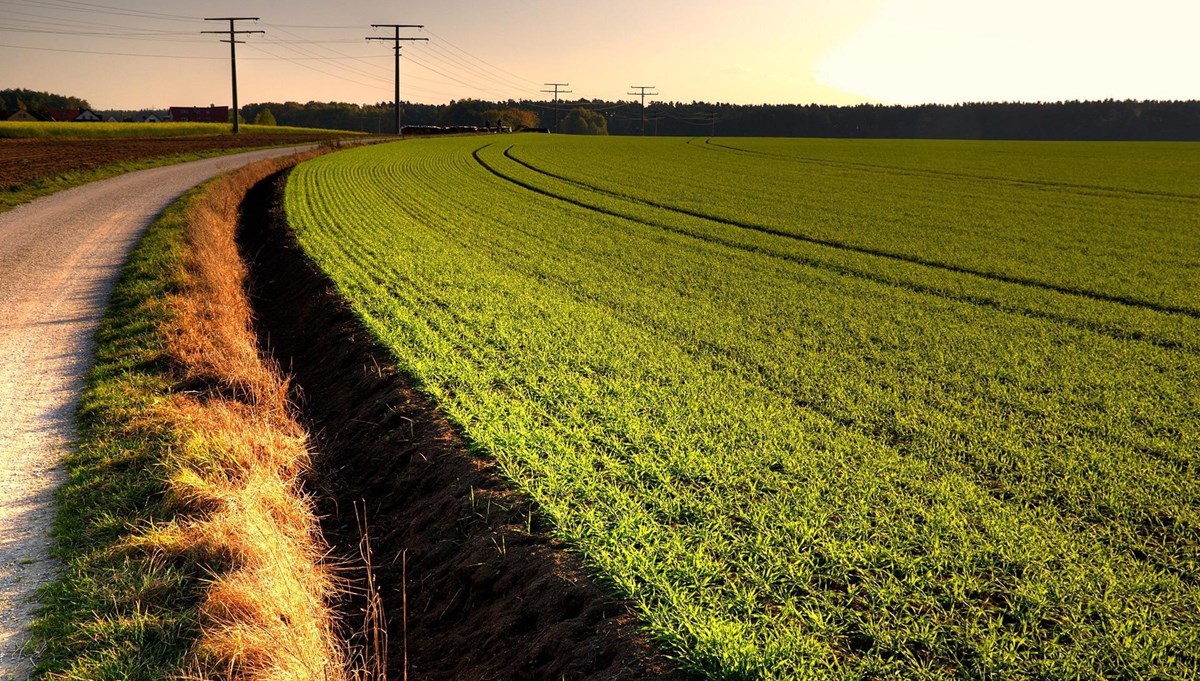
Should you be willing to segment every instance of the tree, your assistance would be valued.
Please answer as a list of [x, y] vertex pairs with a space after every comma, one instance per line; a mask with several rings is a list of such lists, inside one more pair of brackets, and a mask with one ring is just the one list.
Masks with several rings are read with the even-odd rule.
[[519, 109], [515, 107], [510, 107], [500, 112], [500, 122], [513, 129], [525, 129], [538, 127], [540, 121], [538, 119], [538, 112], [531, 112], [527, 109]]
[[486, 125], [495, 125], [497, 122], [514, 130], [530, 129], [539, 127], [539, 118], [537, 112], [512, 107], [504, 109], [489, 109], [482, 113]]
[[74, 108], [91, 109], [87, 101], [79, 98], [25, 89], [10, 88], [8, 89], [0, 89], [0, 109], [20, 109], [32, 111], [39, 111], [49, 108], [60, 108], [67, 109]]
[[569, 112], [562, 122], [562, 131], [569, 134], [608, 135], [607, 120], [604, 115], [598, 112], [580, 108], [576, 108]]
[[278, 125], [275, 117], [272, 113], [269, 108], [264, 108], [259, 111], [255, 117], [254, 123], [257, 125], [270, 126]]

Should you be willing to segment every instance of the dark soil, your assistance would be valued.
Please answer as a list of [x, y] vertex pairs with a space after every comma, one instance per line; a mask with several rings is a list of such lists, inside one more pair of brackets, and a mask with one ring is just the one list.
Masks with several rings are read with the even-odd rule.
[[[403, 679], [404, 641], [403, 597], [407, 596], [407, 652], [409, 678], [416, 680], [517, 679], [685, 679], [640, 635], [628, 604], [613, 598], [586, 576], [578, 557], [549, 535], [528, 501], [500, 477], [493, 463], [474, 451], [427, 397], [415, 390], [334, 291], [329, 280], [303, 255], [284, 223], [278, 199], [287, 175], [282, 173], [259, 184], [245, 199], [239, 241], [251, 271], [251, 292], [261, 342], [294, 377], [295, 396], [318, 452], [310, 491], [317, 497], [327, 539], [348, 566], [360, 565], [355, 502], [366, 503], [375, 574], [386, 612], [390, 678]], [[349, 627], [361, 628], [364, 599], [357, 595], [342, 605]]]
[[340, 136], [335, 132], [327, 134], [288, 134], [248, 133], [235, 135], [187, 136], [159, 138], [50, 139], [38, 138], [0, 138], [0, 186], [19, 186], [40, 178], [78, 171], [90, 170], [120, 162], [141, 160], [214, 150], [232, 150], [281, 145], [313, 143]]

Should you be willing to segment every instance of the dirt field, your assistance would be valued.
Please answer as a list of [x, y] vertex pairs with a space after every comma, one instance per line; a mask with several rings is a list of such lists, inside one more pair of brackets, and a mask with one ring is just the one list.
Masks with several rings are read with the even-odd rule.
[[0, 187], [21, 185], [41, 177], [51, 176], [67, 172], [89, 170], [116, 163], [213, 150], [238, 149], [280, 145], [310, 143], [338, 136], [333, 132], [329, 134], [251, 134], [162, 138], [133, 138], [80, 140], [60, 139], [0, 139]]

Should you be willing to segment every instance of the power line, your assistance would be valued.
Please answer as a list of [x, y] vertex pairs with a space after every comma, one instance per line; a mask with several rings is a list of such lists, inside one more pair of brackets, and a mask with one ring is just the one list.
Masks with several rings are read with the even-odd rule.
[[553, 90], [542, 90], [539, 92], [548, 93], [553, 93], [554, 97], [555, 125], [555, 131], [560, 132], [559, 110], [558, 103], [558, 95], [561, 93], [566, 94], [574, 92], [570, 90], [561, 90], [558, 88], [569, 86], [569, 83], [545, 83], [544, 85], [553, 87]]
[[[322, 59], [315, 57], [301, 57], [297, 58], [281, 56], [259, 45], [251, 45], [252, 48], [272, 56], [275, 60], [291, 62], [301, 67], [344, 82], [348, 82], [363, 86], [374, 90], [380, 87], [377, 85], [367, 83], [351, 78], [324, 70], [303, 62], [304, 59]], [[383, 78], [378, 80], [386, 82]], [[335, 63], [331, 66], [337, 66]]]
[[[377, 71], [372, 72], [350, 65], [330, 64], [330, 66], [355, 75], [383, 82], [390, 81], [378, 72], [386, 73], [386, 69], [376, 64], [371, 63], [361, 58], [356, 58], [329, 47], [317, 46], [317, 48], [341, 57], [355, 59]], [[278, 45], [290, 51], [305, 57], [316, 58], [322, 58], [321, 54], [312, 49], [303, 46], [299, 41], [303, 41], [304, 37], [285, 29], [278, 29], [283, 33], [299, 40], [296, 41], [270, 40], [266, 42]], [[274, 30], [275, 26], [271, 24], [264, 24], [265, 26]], [[314, 44], [318, 41], [310, 41]]]
[[628, 95], [641, 96], [641, 134], [645, 136], [645, 100], [647, 96], [659, 96], [657, 92], [649, 93], [646, 91], [652, 89], [656, 86], [630, 86], [631, 89], [635, 89], [641, 91], [636, 93], [632, 92], [627, 93]]
[[[409, 62], [440, 76], [445, 80], [423, 78], [419, 76], [408, 76], [424, 82], [442, 84], [447, 80], [481, 91], [485, 91], [497, 96], [502, 100], [512, 98], [510, 92], [504, 92], [477, 81], [476, 77], [485, 82], [497, 81], [497, 77], [482, 70], [444, 50], [440, 44], [440, 40], [428, 43], [432, 51], [423, 54], [422, 60], [427, 56], [453, 71], [459, 71], [465, 74], [461, 79], [431, 66], [413, 56], [408, 56]], [[339, 40], [309, 40], [298, 34], [284, 29], [278, 29], [283, 33], [298, 39], [294, 41], [271, 40], [271, 43], [286, 46], [293, 43], [313, 45], [344, 42]], [[372, 69], [382, 70], [379, 66], [364, 59], [352, 57], [333, 48], [321, 46], [318, 48], [350, 60], [356, 60]], [[375, 75], [353, 67], [332, 65], [374, 79]], [[281, 25], [270, 23], [263, 23], [266, 28], [277, 29]], [[525, 88], [510, 81], [506, 83], [520, 90]], [[316, 54], [305, 49], [303, 53], [315, 56]], [[304, 48], [287, 48], [298, 51]]]
[[180, 38], [192, 34], [188, 33], [165, 34], [153, 33], [123, 33], [56, 30], [7, 25], [0, 25], [0, 31], [28, 34], [68, 35], [82, 37], [107, 38], [116, 38], [132, 40], [162, 41], [175, 43], [184, 42], [203, 42], [199, 39], [191, 40]]
[[[469, 82], [440, 70], [429, 65], [414, 56], [408, 55], [408, 62], [415, 65], [425, 70], [433, 73], [455, 83], [483, 92], [488, 92], [494, 95], [502, 91], [474, 82]], [[505, 93], [499, 97], [502, 100], [509, 98], [509, 93]]]
[[266, 34], [261, 30], [236, 30], [235, 23], [239, 21], [258, 21], [258, 17], [223, 17], [219, 18], [205, 18], [204, 21], [229, 21], [229, 31], [204, 31], [200, 33], [211, 34], [227, 34], [230, 38], [221, 41], [230, 43], [231, 53], [232, 107], [232, 131], [235, 135], [240, 131], [236, 63], [236, 44], [243, 41], [237, 40], [236, 35], [259, 34]]
[[[124, 3], [113, 0], [94, 2], [86, 0], [0, 0], [0, 6], [13, 8], [0, 21], [0, 37], [20, 32], [30, 35], [65, 35], [104, 40], [203, 42], [202, 36], [192, 40], [185, 37], [186, 28], [173, 23], [201, 22], [203, 18], [157, 11], [119, 7]], [[354, 40], [338, 38], [324, 30], [324, 36], [298, 35], [284, 28], [342, 29], [348, 26], [319, 26], [303, 24], [272, 24], [263, 22], [259, 28], [270, 28], [264, 41], [252, 41], [248, 46], [260, 54], [243, 55], [243, 61], [290, 61], [321, 74], [361, 85], [381, 78], [381, 67], [373, 56], [355, 56], [352, 50], [339, 51], [333, 47], [342, 42], [351, 44]], [[522, 84], [529, 81], [452, 43], [445, 46], [439, 36], [430, 46], [432, 50], [410, 55], [410, 62], [430, 74], [411, 75], [412, 82], [429, 84], [424, 88], [416, 87], [410, 91], [434, 89], [453, 83], [478, 92], [481, 99], [518, 100], [529, 98], [538, 88]], [[12, 44], [6, 42], [0, 47], [72, 54], [89, 54], [136, 58], [213, 60], [217, 58], [198, 55], [126, 52], [120, 49], [57, 48]], [[305, 66], [301, 61], [324, 62], [334, 73]], [[235, 62], [236, 47], [231, 43], [231, 61]], [[269, 51], [270, 45], [278, 45], [283, 51]], [[230, 38], [242, 43], [243, 35]], [[221, 31], [222, 37], [229, 38], [228, 31]], [[231, 66], [231, 79], [236, 67], [234, 62]]]
[[365, 40], [392, 40], [395, 59], [395, 112], [396, 134], [401, 135], [400, 71], [401, 41], [428, 41], [429, 38], [400, 37], [400, 28], [423, 28], [423, 25], [377, 24], [371, 24], [372, 28], [394, 28], [394, 36], [389, 38], [373, 36]]
[[342, 30], [350, 29], [357, 30], [361, 29], [361, 25], [344, 25], [340, 26], [336, 25], [305, 25], [283, 24], [278, 24], [272, 23], [267, 25], [273, 28], [287, 28], [310, 29], [319, 29]]
[[[410, 55], [408, 61], [443, 78], [471, 88], [499, 93], [500, 91], [473, 81], [469, 82], [434, 68]], [[279, 29], [283, 33], [296, 38], [296, 41], [282, 41], [272, 40], [271, 43], [284, 46], [291, 50], [315, 56], [315, 53], [302, 48], [287, 47], [292, 43], [306, 43], [316, 45], [320, 43], [337, 43], [342, 41], [323, 41], [307, 40], [302, 36], [290, 31]], [[356, 61], [372, 69], [383, 70], [381, 67], [364, 59], [351, 56], [332, 48], [323, 46], [319, 48], [349, 60]], [[485, 80], [492, 81], [494, 77], [460, 60], [449, 53], [444, 53], [458, 62], [446, 65], [453, 69], [463, 67], [470, 69], [473, 74], [481, 74]], [[374, 79], [378, 77], [373, 73], [369, 74], [364, 70], [351, 67], [330, 64], [341, 69]], [[429, 42], [429, 46], [434, 50], [427, 54], [436, 60], [438, 52], [444, 52], [438, 42]], [[445, 80], [427, 79], [416, 75], [408, 78], [440, 85], [445, 83]], [[265, 22], [264, 27], [275, 29], [281, 25]], [[509, 98], [510, 93], [505, 92], [500, 99]], [[466, 78], [472, 78], [469, 74]]]
[[429, 43], [433, 53], [439, 56], [449, 64], [453, 64], [457, 68], [480, 77], [486, 82], [492, 82], [506, 86], [518, 92], [528, 92], [535, 88], [508, 77], [493, 69], [485, 69], [459, 56], [442, 46], [440, 37], [437, 42]]
[[[579, 104], [573, 106], [589, 111], [598, 112], [613, 111], [633, 105], [635, 103], [616, 103], [597, 106], [590, 106]], [[528, 106], [549, 111], [555, 110], [553, 106], [547, 106], [531, 100], [521, 100], [519, 103], [524, 106]], [[628, 119], [632, 121], [637, 119]]]
[[140, 10], [134, 10], [106, 5], [68, 0], [41, 0], [37, 2], [25, 0], [23, 4], [30, 5], [43, 9], [51, 9], [67, 11], [143, 18], [168, 21], [187, 22], [194, 22], [200, 20], [200, 17], [180, 15]]
[[[82, 26], [126, 30], [136, 30], [151, 33], [161, 33], [167, 35], [179, 35], [178, 31], [142, 27], [132, 28], [127, 25], [104, 23], [79, 19], [68, 19], [61, 17], [40, 14], [13, 9], [5, 9], [5, 19], [12, 19], [39, 24], [45, 24], [62, 27], [77, 28]], [[27, 19], [15, 19], [18, 17], [27, 17]]]
[[220, 60], [224, 57], [188, 56], [164, 54], [130, 53], [103, 51], [37, 47], [0, 44], [0, 48], [29, 50], [62, 53], [113, 56], [146, 58], [165, 59], [198, 60]]
[[438, 42], [444, 44], [466, 56], [469, 57], [495, 71], [503, 73], [536, 87], [536, 82], [527, 78], [525, 78], [490, 63], [472, 54], [432, 31], [426, 29], [425, 31], [438, 40]]

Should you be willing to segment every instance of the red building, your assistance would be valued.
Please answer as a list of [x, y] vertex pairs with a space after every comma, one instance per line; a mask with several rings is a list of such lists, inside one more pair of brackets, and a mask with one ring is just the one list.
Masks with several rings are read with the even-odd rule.
[[174, 122], [230, 123], [229, 106], [210, 106], [208, 107], [170, 107], [170, 120]]

